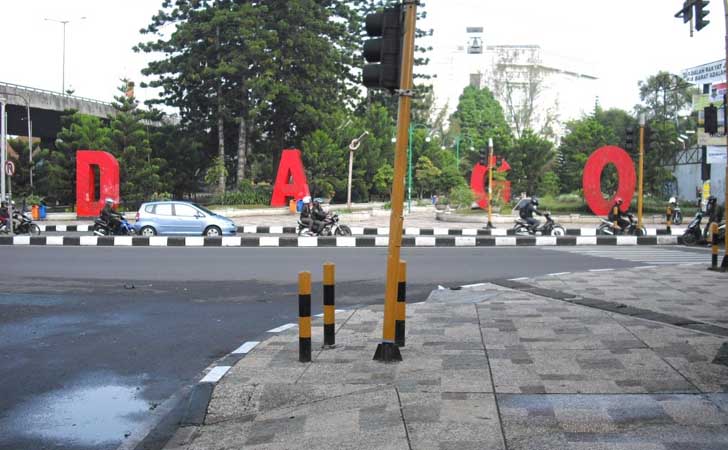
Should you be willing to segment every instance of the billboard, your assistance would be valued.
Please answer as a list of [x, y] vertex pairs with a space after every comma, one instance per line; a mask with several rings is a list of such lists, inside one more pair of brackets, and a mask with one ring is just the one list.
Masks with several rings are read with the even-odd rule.
[[726, 64], [725, 60], [719, 60], [714, 62], [686, 69], [684, 69], [681, 73], [682, 78], [691, 83], [698, 85], [725, 82], [726, 80]]

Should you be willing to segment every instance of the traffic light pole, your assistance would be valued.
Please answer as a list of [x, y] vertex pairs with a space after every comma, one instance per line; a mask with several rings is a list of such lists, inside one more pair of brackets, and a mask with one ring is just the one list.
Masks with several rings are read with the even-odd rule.
[[494, 155], [493, 142], [492, 138], [489, 138], [489, 148], [488, 171], [488, 211], [488, 217], [487, 228], [495, 228], [492, 223], [492, 192], [493, 176], [492, 174], [494, 162]]
[[644, 146], [645, 124], [645, 116], [642, 114], [639, 121], [640, 128], [639, 155], [639, 170], [638, 177], [639, 175], [638, 200], [638, 231], [643, 229], [643, 190], [644, 182], [643, 178], [644, 170]]
[[388, 250], [384, 313], [383, 334], [382, 343], [378, 346], [373, 359], [384, 362], [402, 361], [401, 353], [395, 343], [395, 319], [398, 284], [398, 275], [403, 225], [404, 181], [407, 161], [408, 133], [409, 129], [413, 80], [414, 46], [416, 21], [416, 0], [405, 0], [403, 6], [405, 13], [405, 30], [403, 42], [398, 112], [398, 124], [394, 163], [394, 174], [391, 199], [390, 228]]

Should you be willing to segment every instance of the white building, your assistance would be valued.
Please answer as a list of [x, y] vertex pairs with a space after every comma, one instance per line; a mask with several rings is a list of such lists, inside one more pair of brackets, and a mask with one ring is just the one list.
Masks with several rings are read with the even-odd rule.
[[546, 51], [537, 45], [491, 45], [486, 42], [482, 27], [469, 27], [463, 30], [461, 44], [450, 48], [438, 48], [432, 58], [429, 71], [433, 75], [432, 82], [437, 109], [447, 108], [448, 116], [456, 110], [459, 97], [466, 86], [489, 87], [499, 99], [509, 122], [516, 132], [519, 127], [513, 113], [519, 110], [518, 106], [509, 107], [506, 97], [510, 91], [511, 104], [524, 100], [524, 94], [529, 89], [534, 100], [534, 111], [531, 128], [540, 131], [549, 120], [555, 119], [551, 126], [556, 143], [564, 131], [563, 125], [566, 121], [580, 117], [585, 113], [591, 112], [598, 98], [596, 76], [587, 73], [574, 62]]

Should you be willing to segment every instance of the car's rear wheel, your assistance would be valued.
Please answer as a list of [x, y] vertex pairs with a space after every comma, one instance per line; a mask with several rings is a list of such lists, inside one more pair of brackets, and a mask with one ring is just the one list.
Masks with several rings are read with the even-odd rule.
[[141, 228], [140, 233], [141, 236], [148, 237], [156, 236], [157, 232], [156, 231], [153, 227], [149, 226], [145, 226]]
[[215, 226], [210, 226], [205, 229], [204, 234], [207, 237], [218, 237], [222, 235], [221, 229], [219, 227]]

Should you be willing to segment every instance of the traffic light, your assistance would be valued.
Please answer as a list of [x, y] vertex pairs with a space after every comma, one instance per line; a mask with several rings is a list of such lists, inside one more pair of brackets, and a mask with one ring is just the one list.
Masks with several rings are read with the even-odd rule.
[[363, 69], [363, 85], [369, 88], [383, 88], [392, 91], [399, 89], [402, 57], [402, 43], [404, 24], [401, 6], [391, 7], [380, 12], [368, 15], [365, 20], [365, 28], [368, 35], [375, 38], [364, 41], [363, 53], [366, 61], [374, 64], [366, 64]]
[[651, 149], [653, 143], [657, 143], [658, 141], [657, 131], [652, 129], [649, 127], [645, 127], [644, 132], [644, 150]]
[[626, 128], [625, 133], [625, 144], [626, 150], [631, 151], [633, 151], [635, 147], [634, 138], [634, 129], [630, 127], [631, 128]]
[[674, 16], [678, 18], [682, 18], [684, 23], [689, 22], [693, 17], [693, 9], [692, 11], [693, 6], [690, 2], [694, 0], [685, 0], [683, 4], [683, 9], [679, 11]]
[[708, 4], [711, 3], [707, 0], [695, 0], [694, 7], [695, 5], [695, 27], [697, 31], [699, 31], [710, 23], [710, 21], [704, 19], [710, 12], [706, 9]]
[[710, 134], [716, 134], [718, 130], [717, 112], [717, 108], [711, 104], [710, 106], [704, 108], [704, 129], [705, 133]]
[[480, 151], [480, 155], [479, 162], [481, 165], [485, 166], [487, 165], [488, 153], [487, 149], [483, 148]]
[[707, 146], [702, 146], [701, 151], [702, 149], [701, 160], [701, 180], [704, 181], [710, 180], [711, 176], [711, 164], [707, 164]]

